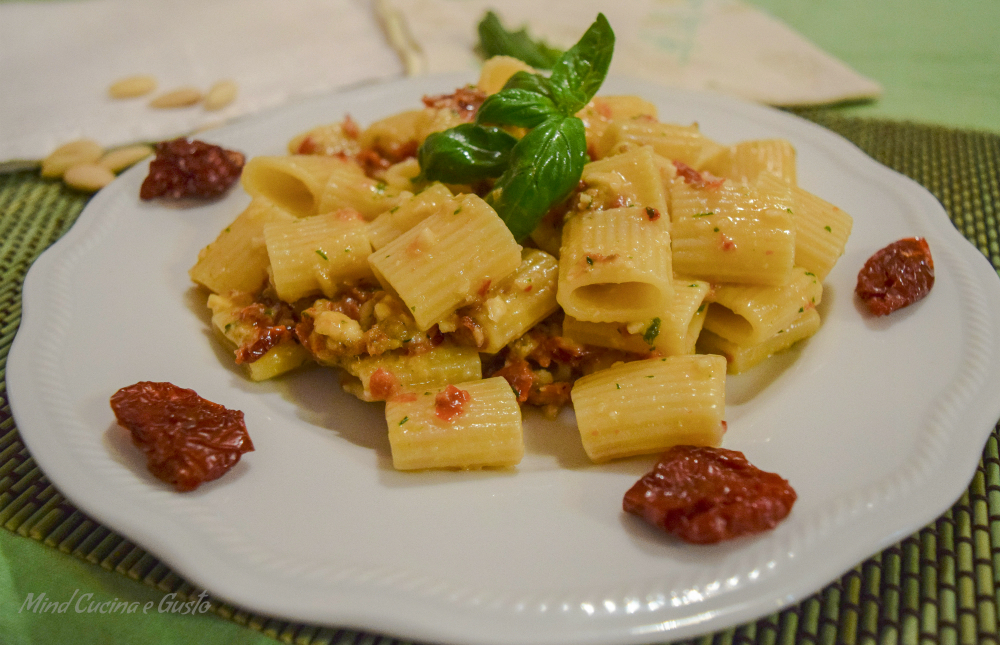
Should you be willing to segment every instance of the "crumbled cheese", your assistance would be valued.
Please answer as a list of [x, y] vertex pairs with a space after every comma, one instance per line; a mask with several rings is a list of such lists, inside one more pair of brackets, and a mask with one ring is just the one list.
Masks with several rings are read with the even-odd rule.
[[507, 313], [507, 305], [502, 298], [496, 296], [488, 299], [485, 303], [488, 317], [494, 322], [498, 322]]
[[363, 337], [363, 332], [359, 323], [342, 313], [333, 311], [321, 312], [314, 322], [314, 331], [326, 337], [335, 342], [345, 345], [352, 345], [361, 341]]

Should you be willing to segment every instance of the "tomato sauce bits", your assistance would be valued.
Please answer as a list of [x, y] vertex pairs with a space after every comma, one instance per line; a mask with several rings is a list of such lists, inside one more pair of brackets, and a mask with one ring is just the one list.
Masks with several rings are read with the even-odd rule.
[[875, 252], [868, 260], [858, 274], [856, 293], [874, 316], [883, 316], [921, 300], [930, 292], [935, 280], [933, 259], [927, 241], [922, 238], [903, 238]]
[[148, 468], [156, 477], [183, 492], [194, 490], [202, 483], [217, 479], [230, 470], [240, 459], [241, 454], [255, 450], [245, 425], [243, 413], [202, 398], [194, 390], [182, 388], [167, 382], [140, 382], [118, 390], [110, 399], [111, 407], [119, 424], [130, 431], [134, 444], [146, 454]]
[[711, 544], [772, 529], [789, 514], [797, 496], [787, 481], [776, 474], [760, 470], [749, 462], [741, 452], [726, 449], [697, 446], [675, 446], [664, 453], [652, 471], [643, 476], [624, 496], [623, 509], [642, 518], [652, 525], [689, 543], [698, 544]]

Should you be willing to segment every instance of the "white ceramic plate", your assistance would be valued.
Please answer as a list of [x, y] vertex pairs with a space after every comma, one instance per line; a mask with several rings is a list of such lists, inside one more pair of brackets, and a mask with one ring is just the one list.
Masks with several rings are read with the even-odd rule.
[[[381, 406], [361, 403], [340, 391], [335, 374], [315, 368], [272, 383], [250, 384], [213, 340], [202, 295], [186, 276], [198, 253], [249, 201], [238, 188], [218, 203], [183, 209], [139, 202], [138, 190], [146, 169], [137, 166], [95, 197], [70, 232], [35, 263], [25, 283], [23, 320], [8, 361], [7, 384], [18, 428], [44, 473], [81, 509], [154, 553], [190, 582], [247, 609], [295, 620], [366, 629], [419, 640], [467, 644], [644, 643], [682, 638], [754, 619], [802, 599], [862, 560], [932, 521], [963, 493], [1000, 412], [1000, 280], [983, 256], [956, 231], [939, 204], [917, 184], [875, 163], [855, 147], [820, 127], [776, 111], [714, 96], [673, 91], [613, 78], [603, 92], [641, 94], [658, 104], [663, 121], [699, 122], [705, 134], [724, 143], [759, 137], [787, 137], [798, 149], [800, 184], [854, 216], [854, 231], [845, 254], [826, 282], [819, 335], [749, 374], [729, 379], [725, 447], [743, 451], [754, 464], [788, 478], [800, 496], [791, 516], [773, 532], [716, 546], [689, 546], [665, 537], [620, 510], [622, 495], [655, 461], [650, 457], [594, 467], [586, 461], [570, 413], [553, 423], [528, 413], [525, 425], [527, 453], [517, 472], [399, 473], [392, 469]], [[186, 495], [175, 493], [148, 474], [143, 459], [115, 423], [107, 401], [114, 390], [141, 380], [170, 381], [244, 413], [256, 449], [223, 478]], [[280, 154], [293, 134], [349, 114], [362, 123], [418, 104], [422, 95], [448, 92], [468, 79], [451, 75], [365, 87], [283, 108], [206, 135], [205, 139], [252, 154]], [[937, 282], [927, 299], [885, 319], [872, 319], [853, 300], [854, 276], [871, 253], [899, 237], [926, 236], [934, 254]]]

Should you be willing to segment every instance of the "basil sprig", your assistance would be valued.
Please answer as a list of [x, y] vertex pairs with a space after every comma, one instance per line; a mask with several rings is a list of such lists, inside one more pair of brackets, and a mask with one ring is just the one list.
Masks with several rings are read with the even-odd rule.
[[[579, 181], [587, 158], [585, 129], [582, 121], [574, 115], [593, 98], [606, 77], [613, 53], [615, 36], [605, 16], [600, 14], [582, 38], [556, 62], [549, 77], [521, 71], [512, 76], [501, 91], [488, 97], [479, 109], [474, 123], [466, 124], [429, 136], [420, 148], [418, 155], [422, 174], [427, 180], [453, 184], [462, 184], [483, 179], [497, 179], [486, 200], [496, 211], [518, 241], [530, 234], [553, 205], [566, 198]], [[525, 128], [529, 131], [518, 141], [501, 128], [509, 126]]]
[[563, 52], [551, 47], [543, 41], [532, 39], [528, 33], [526, 27], [516, 31], [510, 31], [503, 26], [495, 12], [488, 11], [478, 25], [479, 47], [481, 54], [486, 58], [501, 55], [511, 56], [519, 59], [531, 66], [538, 69], [551, 69]]

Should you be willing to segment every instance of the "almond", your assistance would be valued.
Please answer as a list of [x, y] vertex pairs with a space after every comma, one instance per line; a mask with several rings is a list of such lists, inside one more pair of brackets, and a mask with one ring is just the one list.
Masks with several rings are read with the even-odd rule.
[[115, 173], [119, 172], [131, 166], [152, 154], [154, 149], [151, 146], [143, 144], [127, 146], [108, 151], [98, 162], [99, 165]]
[[209, 91], [205, 97], [203, 105], [204, 109], [212, 111], [220, 109], [230, 104], [235, 98], [237, 94], [238, 88], [235, 82], [228, 80], [217, 82]]
[[136, 75], [123, 78], [116, 81], [109, 86], [108, 91], [109, 96], [116, 99], [131, 98], [142, 96], [151, 92], [156, 88], [157, 84], [155, 77], [148, 75]]
[[67, 169], [73, 166], [86, 163], [94, 163], [103, 155], [103, 147], [95, 141], [88, 139], [79, 139], [60, 146], [46, 157], [42, 162], [41, 176], [50, 178], [61, 177]]
[[111, 170], [96, 164], [88, 163], [73, 166], [66, 170], [63, 176], [63, 180], [68, 186], [84, 192], [96, 192], [113, 181], [116, 177]]
[[191, 87], [182, 87], [160, 95], [155, 98], [149, 103], [150, 107], [157, 108], [166, 109], [186, 107], [196, 104], [201, 100], [202, 94], [198, 89]]

